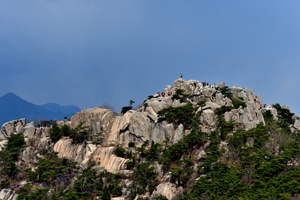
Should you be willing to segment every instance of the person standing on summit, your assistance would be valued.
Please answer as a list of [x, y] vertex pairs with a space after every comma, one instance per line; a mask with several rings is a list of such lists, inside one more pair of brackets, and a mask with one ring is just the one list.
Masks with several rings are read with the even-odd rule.
[[183, 76], [184, 75], [180, 74], [180, 77], [183, 78]]

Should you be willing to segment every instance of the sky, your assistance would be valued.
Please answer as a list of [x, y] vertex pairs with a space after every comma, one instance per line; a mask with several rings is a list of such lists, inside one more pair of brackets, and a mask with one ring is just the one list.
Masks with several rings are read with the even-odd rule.
[[300, 51], [300, 0], [266, 0], [262, 1], [218, 0], [213, 1], [201, 0], [106, 0], [0, 0], [0, 97], [11, 92], [34, 104], [57, 103], [61, 105], [75, 105], [82, 109], [98, 107], [106, 102], [115, 107], [118, 112], [132, 100], [136, 102], [133, 106], [140, 104], [150, 95], [160, 92], [168, 85], [172, 85], [182, 72], [184, 80], [205, 81], [218, 84], [223, 81], [230, 87], [234, 86], [251, 88], [255, 93], [260, 95], [264, 104], [277, 103], [288, 105], [295, 114], [300, 115], [299, 99]]

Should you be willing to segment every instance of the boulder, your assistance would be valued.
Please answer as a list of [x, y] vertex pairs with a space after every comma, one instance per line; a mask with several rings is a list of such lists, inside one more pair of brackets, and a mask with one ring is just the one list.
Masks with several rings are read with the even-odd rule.
[[157, 197], [161, 196], [165, 196], [166, 198], [170, 200], [175, 199], [182, 195], [183, 191], [183, 189], [184, 188], [180, 187], [177, 188], [175, 184], [169, 183], [160, 183], [156, 188], [154, 192], [153, 192], [151, 196], [151, 200], [156, 198]]
[[225, 87], [225, 82], [221, 82], [218, 87], [221, 88]]
[[210, 109], [213, 111], [217, 110], [215, 109], [222, 107], [216, 103], [210, 102], [206, 102], [204, 107], [202, 108], [203, 110]]
[[181, 124], [180, 124], [175, 132], [173, 140], [173, 143], [177, 143], [180, 139], [183, 139], [184, 130], [184, 126]]
[[4, 123], [1, 129], [0, 134], [0, 140], [2, 140], [8, 137], [12, 134], [16, 134], [22, 132], [23, 132], [23, 128], [26, 124], [26, 122], [25, 118], [19, 120], [15, 120], [8, 122]]
[[26, 144], [28, 140], [28, 138], [33, 138], [33, 137], [35, 133], [36, 128], [34, 127], [34, 123], [32, 122], [28, 124], [24, 127], [24, 129], [23, 133]]
[[225, 121], [230, 122], [228, 121], [232, 121], [232, 119], [229, 112], [228, 111], [224, 113], [224, 115]]
[[202, 158], [205, 158], [206, 156], [206, 152], [203, 150], [199, 150], [201, 151], [196, 150], [199, 152], [197, 152], [196, 156], [196, 160], [198, 160]]
[[300, 128], [300, 120], [298, 119], [296, 119], [294, 123], [294, 127], [299, 130]]
[[105, 168], [108, 171], [112, 173], [116, 173], [123, 169], [126, 169], [126, 165], [125, 163], [129, 160], [124, 158], [118, 157], [113, 153], [115, 149], [115, 147], [108, 147], [104, 148], [100, 147], [96, 149], [91, 158], [91, 160], [95, 162], [95, 164]]
[[201, 115], [203, 118], [203, 123], [205, 123], [209, 125], [216, 121], [214, 112], [210, 109], [206, 109], [205, 111], [204, 109]]
[[12, 191], [11, 189], [2, 189], [0, 192], [0, 200], [16, 200], [18, 196], [19, 195], [14, 192], [16, 191]]
[[160, 97], [158, 98], [153, 98], [149, 100], [148, 99], [145, 103], [149, 104], [148, 105], [148, 107], [152, 107], [153, 111], [157, 113], [159, 111], [170, 106], [171, 104], [172, 106], [172, 101], [171, 97]]
[[72, 139], [61, 139], [57, 142], [56, 142], [53, 148], [53, 149], [55, 152], [59, 152], [58, 156], [61, 157], [65, 157], [69, 159], [71, 159], [77, 162], [78, 162], [78, 164], [84, 168], [86, 167], [88, 162], [95, 150], [96, 150], [97, 146], [93, 144], [88, 144], [85, 142], [82, 144], [72, 144]]
[[282, 108], [289, 110], [291, 110], [288, 108], [290, 107], [286, 105], [282, 105]]
[[6, 145], [8, 141], [9, 140], [4, 140], [0, 141], [0, 151], [2, 151], [6, 149]]
[[224, 95], [221, 93], [217, 93], [216, 96], [216, 104], [220, 105], [220, 106], [224, 105], [223, 98]]
[[92, 109], [85, 109], [79, 112], [77, 112], [73, 117], [72, 115], [71, 121], [67, 124], [73, 129], [75, 129], [80, 123], [85, 122], [82, 126], [88, 126], [92, 128], [92, 133], [94, 134], [98, 132], [96, 131], [100, 132], [101, 131], [96, 129], [98, 128], [102, 127], [103, 131], [108, 132], [110, 127], [109, 124], [111, 123], [109, 123], [114, 117], [113, 113], [110, 110], [106, 109], [98, 108], [94, 108]]
[[176, 89], [176, 88], [180, 89], [184, 89], [185, 81], [184, 79], [180, 78], [176, 80], [173, 82], [173, 88]]

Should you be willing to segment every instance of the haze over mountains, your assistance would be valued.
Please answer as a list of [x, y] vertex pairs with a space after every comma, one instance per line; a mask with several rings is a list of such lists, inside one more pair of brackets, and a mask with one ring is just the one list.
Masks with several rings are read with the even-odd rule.
[[27, 101], [12, 93], [8, 93], [0, 98], [0, 125], [12, 120], [23, 118], [29, 119], [33, 120], [37, 118], [40, 119], [51, 119], [53, 120], [62, 119], [66, 116], [69, 117], [76, 113], [76, 112], [82, 110], [77, 107], [72, 105], [68, 106], [61, 106], [55, 103], [49, 103], [42, 105], [36, 105]]

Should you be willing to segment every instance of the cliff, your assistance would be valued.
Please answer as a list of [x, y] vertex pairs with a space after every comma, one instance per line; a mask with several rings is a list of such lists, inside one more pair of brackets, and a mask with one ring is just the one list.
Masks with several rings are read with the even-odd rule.
[[[3, 124], [0, 134], [0, 148], [2, 152], [10, 151], [7, 145], [11, 136], [21, 133], [24, 137], [25, 145], [19, 149], [16, 165], [19, 170], [17, 174], [22, 178], [14, 179], [15, 175], [9, 174], [4, 178], [6, 172], [2, 170], [1, 175], [5, 180], [1, 186], [0, 199], [15, 199], [23, 192], [30, 196], [38, 191], [55, 200], [59, 194], [67, 199], [80, 194], [78, 187], [84, 190], [80, 184], [86, 181], [83, 177], [88, 172], [93, 174], [93, 180], [99, 181], [104, 185], [86, 189], [87, 195], [81, 198], [95, 198], [100, 196], [104, 197], [107, 192], [117, 199], [148, 199], [159, 199], [164, 197], [168, 199], [189, 198], [194, 196], [193, 192], [199, 188], [202, 181], [210, 181], [209, 174], [214, 173], [214, 166], [239, 167], [244, 162], [240, 154], [243, 149], [252, 148], [253, 155], [265, 148], [266, 157], [279, 156], [285, 152], [286, 145], [291, 145], [300, 130], [300, 118], [290, 112], [288, 107], [275, 105], [264, 106], [261, 97], [250, 89], [237, 87], [227, 88], [223, 82], [218, 85], [206, 85], [195, 80], [186, 81], [182, 79], [177, 79], [163, 90], [165, 94], [154, 94], [144, 102], [144, 106], [135, 110], [130, 110], [124, 114], [111, 112], [110, 110], [97, 108], [83, 110], [75, 114], [70, 121], [61, 121], [57, 123], [58, 127], [34, 127], [33, 123], [26, 124], [25, 119], [15, 120]], [[50, 158], [63, 165], [58, 169], [47, 168], [41, 163]], [[48, 169], [60, 175], [50, 177], [49, 181], [40, 178], [45, 176], [43, 170]], [[292, 159], [293, 166], [299, 166], [297, 156], [292, 156], [285, 164], [290, 167]], [[61, 135], [59, 140], [55, 141], [52, 136], [58, 129]], [[21, 181], [28, 183], [23, 185], [31, 189], [22, 191]], [[181, 123], [178, 117], [185, 118], [191, 116]], [[50, 153], [57, 152], [57, 158]], [[262, 131], [257, 136], [255, 131]], [[190, 109], [186, 114], [184, 109]], [[67, 126], [69, 131], [63, 131]], [[260, 137], [265, 139], [260, 143]], [[28, 174], [27, 169], [33, 171]], [[65, 171], [59, 170], [65, 167]], [[91, 185], [96, 184], [92, 180]], [[174, 111], [183, 112], [179, 114]], [[250, 181], [249, 186], [254, 183]]]

